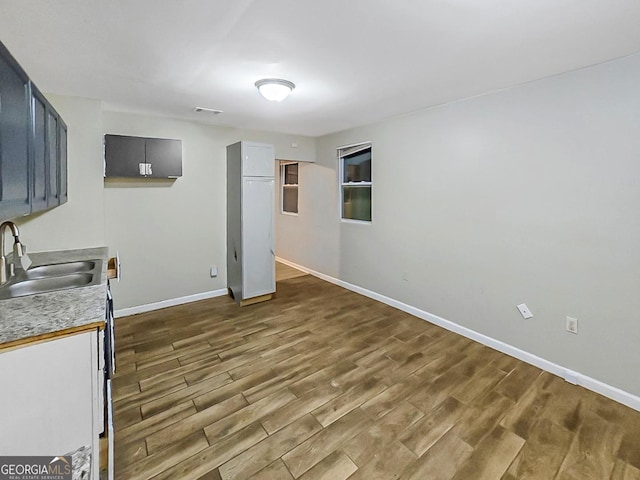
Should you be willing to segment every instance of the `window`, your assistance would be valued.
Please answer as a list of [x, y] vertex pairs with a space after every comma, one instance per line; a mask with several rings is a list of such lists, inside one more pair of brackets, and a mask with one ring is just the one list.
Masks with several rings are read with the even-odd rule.
[[282, 213], [293, 214], [298, 214], [298, 163], [286, 163], [281, 164], [282, 206]]
[[341, 183], [341, 219], [371, 222], [372, 215], [371, 208], [372, 188], [371, 165], [371, 142], [339, 148], [338, 153]]

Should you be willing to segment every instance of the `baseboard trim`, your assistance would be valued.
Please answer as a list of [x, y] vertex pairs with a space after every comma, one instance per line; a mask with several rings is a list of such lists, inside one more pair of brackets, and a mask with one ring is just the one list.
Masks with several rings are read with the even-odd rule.
[[217, 297], [227, 295], [227, 288], [181, 297], [148, 304], [120, 309], [114, 311], [114, 316], [118, 318], [156, 310], [169, 307], [193, 302]]
[[640, 412], [640, 397], [610, 385], [578, 372], [572, 370], [503, 342], [410, 305], [386, 296], [313, 270], [277, 256], [277, 261], [310, 274], [316, 277], [381, 302], [451, 331], [507, 354], [563, 378], [567, 381], [581, 386], [627, 406]]

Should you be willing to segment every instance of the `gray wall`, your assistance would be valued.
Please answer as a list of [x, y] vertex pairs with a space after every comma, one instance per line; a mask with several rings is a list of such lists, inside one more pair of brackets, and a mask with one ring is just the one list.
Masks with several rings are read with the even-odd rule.
[[[183, 176], [176, 180], [129, 179], [125, 180], [106, 179], [104, 183], [106, 242], [112, 253], [119, 252], [122, 266], [122, 280], [113, 287], [118, 308], [126, 308], [218, 289], [225, 287], [225, 269], [226, 239], [225, 235], [226, 201], [226, 169], [224, 161], [225, 138], [215, 134], [211, 127], [170, 119], [104, 111], [104, 133], [182, 139], [183, 155]], [[217, 278], [209, 277], [209, 269], [213, 264], [221, 268]]]
[[[315, 141], [311, 138], [217, 127], [167, 118], [105, 111], [103, 115], [104, 133], [182, 139], [183, 151], [183, 176], [176, 180], [124, 180], [106, 179], [105, 184], [105, 244], [109, 246], [112, 253], [119, 252], [122, 264], [122, 280], [113, 287], [118, 309], [143, 305], [226, 288], [226, 146], [243, 139], [274, 144], [279, 158], [298, 158], [302, 160], [313, 160], [315, 153]], [[212, 265], [218, 266], [218, 276], [212, 279], [208, 273]], [[291, 143], [297, 143], [297, 148], [291, 148]]]
[[[314, 161], [316, 141], [312, 138], [211, 126], [167, 118], [103, 111], [102, 101], [46, 94], [48, 98], [63, 117], [68, 126], [69, 201], [63, 205], [43, 213], [15, 220], [21, 228], [21, 237], [30, 252], [80, 248], [107, 245], [111, 254], [120, 253], [122, 264], [122, 281], [113, 285], [116, 309], [124, 309], [226, 288], [226, 145], [242, 140], [251, 140], [274, 144], [278, 158]], [[183, 140], [183, 176], [176, 180], [116, 180], [103, 178], [103, 137], [105, 133], [158, 137], [179, 138]], [[216, 264], [219, 273], [216, 278], [209, 277], [209, 268]]]
[[[447, 105], [317, 139], [316, 163], [301, 166], [299, 217], [278, 216], [277, 255], [304, 266], [401, 301], [640, 396], [638, 345], [640, 341], [640, 138], [640, 56], [635, 56]], [[339, 222], [336, 147], [368, 140], [373, 141], [373, 223], [367, 226]], [[566, 315], [579, 318], [579, 335], [565, 332]], [[514, 306], [525, 301], [536, 316], [524, 321]]]

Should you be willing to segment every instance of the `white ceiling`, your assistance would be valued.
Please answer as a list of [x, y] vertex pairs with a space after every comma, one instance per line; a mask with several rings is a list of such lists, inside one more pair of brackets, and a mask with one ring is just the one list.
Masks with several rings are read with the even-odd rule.
[[[595, 64], [640, 52], [640, 0], [131, 0], [0, 0], [0, 38], [44, 92], [103, 99], [108, 109], [153, 113], [236, 127], [316, 136]], [[256, 79], [280, 76], [298, 85], [293, 94], [281, 104], [265, 101], [254, 87]], [[191, 112], [195, 105], [225, 110], [219, 117]]]

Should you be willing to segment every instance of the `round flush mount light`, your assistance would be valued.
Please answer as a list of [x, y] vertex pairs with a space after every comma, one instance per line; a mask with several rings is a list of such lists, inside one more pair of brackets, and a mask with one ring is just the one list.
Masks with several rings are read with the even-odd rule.
[[262, 79], [255, 82], [255, 85], [265, 99], [272, 101], [280, 102], [286, 98], [295, 88], [295, 84], [290, 81], [282, 79], [268, 78], [270, 79]]

